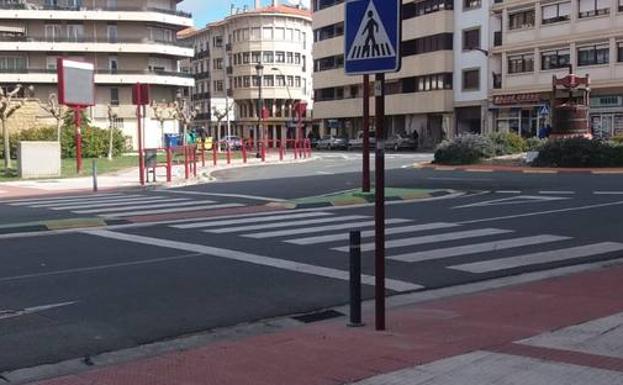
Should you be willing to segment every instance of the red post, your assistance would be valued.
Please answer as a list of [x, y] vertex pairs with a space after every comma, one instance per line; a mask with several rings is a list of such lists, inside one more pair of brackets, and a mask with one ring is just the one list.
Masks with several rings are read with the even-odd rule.
[[226, 152], [227, 160], [227, 164], [230, 165], [231, 163], [231, 147], [229, 142], [227, 142], [227, 148]]
[[193, 174], [196, 179], [197, 176], [197, 165], [198, 161], [197, 156], [197, 146], [195, 145], [191, 147], [192, 152], [193, 166]]
[[217, 166], [218, 156], [217, 150], [217, 146], [220, 145], [218, 142], [214, 143], [213, 141], [212, 148], [213, 166]]
[[184, 154], [185, 174], [185, 179], [189, 179], [190, 175], [190, 170], [189, 150], [188, 145], [184, 145], [183, 148]]
[[202, 140], [201, 158], [202, 162], [202, 167], [205, 167], [205, 140]]
[[376, 180], [375, 187], [375, 300], [375, 318], [376, 330], [380, 331], [385, 330], [385, 218], [385, 174], [384, 127], [385, 105], [385, 74], [376, 74], [375, 95], [376, 138], [375, 175]]
[[167, 161], [166, 168], [166, 174], [167, 182], [171, 182], [172, 180], [172, 152], [171, 148], [167, 148], [166, 151], [166, 163]]
[[266, 160], [266, 147], [267, 143], [266, 138], [263, 142], [262, 140], [261, 157], [262, 162], [265, 162]]
[[284, 156], [283, 139], [281, 139], [279, 143], [279, 160], [283, 162]]
[[[137, 137], [138, 142], [139, 162], [139, 180], [141, 185], [145, 185], [145, 167], [144, 158], [143, 141], [142, 118], [142, 107], [139, 103], [136, 107], [137, 125], [138, 134]], [[141, 99], [141, 87], [136, 87], [136, 91], [138, 100], [139, 102]]]
[[81, 115], [82, 109], [77, 106], [74, 110], [74, 121], [76, 129], [75, 143], [76, 153], [76, 170], [78, 174], [82, 171], [82, 146], [81, 123]]
[[362, 175], [362, 192], [370, 192], [370, 162], [369, 139], [369, 126], [370, 104], [370, 96], [369, 83], [370, 85], [369, 75], [363, 75], [363, 143], [362, 147], [363, 157], [362, 166], [363, 170]]
[[245, 141], [243, 139], [243, 144], [241, 149], [243, 162], [244, 163], [246, 164], [247, 162], [247, 153]]

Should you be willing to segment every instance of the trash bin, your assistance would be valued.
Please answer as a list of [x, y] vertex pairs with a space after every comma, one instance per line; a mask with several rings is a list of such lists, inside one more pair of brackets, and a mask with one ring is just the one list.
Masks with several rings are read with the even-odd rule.
[[176, 147], [180, 145], [180, 135], [178, 134], [165, 134], [164, 138], [165, 140], [165, 147], [169, 148], [172, 147]]

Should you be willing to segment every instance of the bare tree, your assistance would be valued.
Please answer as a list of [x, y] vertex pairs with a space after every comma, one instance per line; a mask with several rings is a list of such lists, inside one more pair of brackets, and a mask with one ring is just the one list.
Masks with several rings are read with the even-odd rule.
[[116, 127], [116, 122], [119, 115], [113, 111], [113, 107], [109, 104], [107, 107], [107, 113], [109, 124], [109, 138], [108, 159], [110, 162], [113, 158], [113, 147], [114, 131]]
[[59, 105], [56, 93], [51, 93], [49, 96], [46, 104], [43, 104], [38, 98], [36, 100], [40, 107], [54, 118], [56, 122], [57, 137], [57, 141], [61, 142], [61, 136], [62, 128], [64, 121], [66, 115], [69, 110], [66, 106]]
[[152, 100], [151, 106], [153, 113], [155, 119], [159, 122], [161, 131], [161, 138], [164, 138], [164, 127], [166, 121], [174, 119], [174, 112], [171, 105], [167, 104], [165, 100], [163, 100], [161, 105]]
[[7, 121], [15, 112], [25, 105], [25, 99], [14, 100], [23, 87], [21, 85], [17, 85], [11, 92], [5, 92], [4, 89], [0, 88], [0, 119], [2, 126], [4, 145], [4, 171], [7, 176], [11, 167], [10, 142], [10, 138], [8, 130]]
[[[217, 143], [220, 143], [221, 139], [221, 123], [228, 115], [233, 108], [233, 103], [232, 105], [228, 105], [224, 110], [221, 110], [216, 107], [213, 107], [213, 113], [216, 118], [217, 122], [216, 127], [217, 139]], [[219, 144], [219, 148], [220, 150], [220, 146]]]
[[181, 93], [178, 93], [176, 101], [173, 104], [173, 112], [172, 117], [176, 120], [182, 125], [183, 129], [183, 143], [186, 144], [186, 139], [188, 128], [189, 126], [196, 117], [198, 113], [198, 108], [194, 108], [188, 105], [188, 102], [182, 97]]

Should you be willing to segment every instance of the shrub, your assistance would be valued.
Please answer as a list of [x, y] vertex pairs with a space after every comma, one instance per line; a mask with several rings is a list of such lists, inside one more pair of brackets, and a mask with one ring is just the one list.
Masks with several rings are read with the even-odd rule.
[[508, 155], [521, 153], [526, 151], [527, 147], [526, 140], [520, 136], [514, 133], [504, 132], [497, 132], [489, 135], [489, 137], [494, 144], [495, 148], [496, 155]]
[[540, 151], [547, 142], [547, 140], [545, 139], [540, 139], [537, 137], [531, 137], [526, 140], [526, 151]]
[[544, 144], [537, 158], [534, 163], [535, 166], [548, 167], [614, 167], [623, 166], [623, 145], [599, 140], [593, 140], [580, 137], [556, 140], [551, 140]]
[[435, 158], [434, 163], [441, 164], [471, 164], [476, 163], [485, 158], [489, 158], [495, 156], [495, 146], [489, 137], [469, 134], [457, 137], [451, 141], [445, 141], [439, 145], [435, 153]]
[[612, 138], [612, 141], [618, 144], [623, 144], [623, 134], [618, 134]]

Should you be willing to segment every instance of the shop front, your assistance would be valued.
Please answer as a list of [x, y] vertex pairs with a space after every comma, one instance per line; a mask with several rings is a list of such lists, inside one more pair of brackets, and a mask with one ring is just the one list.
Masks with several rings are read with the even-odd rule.
[[502, 95], [494, 96], [490, 108], [490, 112], [492, 115], [494, 131], [499, 132], [512, 132], [526, 138], [536, 136], [540, 128], [550, 124], [550, 110], [548, 94], [532, 93], [520, 94]]
[[623, 136], [623, 94], [621, 95], [600, 95], [592, 96], [590, 100], [590, 120], [593, 137], [607, 139], [616, 136]]

